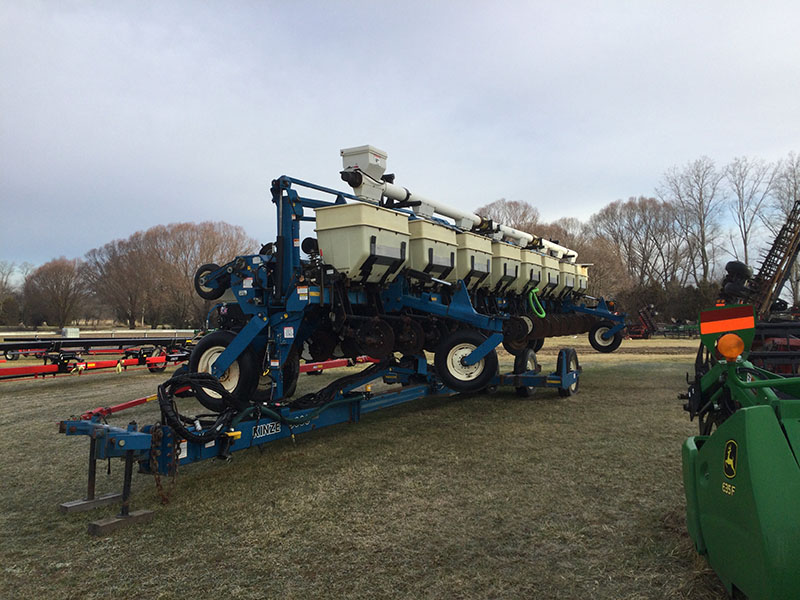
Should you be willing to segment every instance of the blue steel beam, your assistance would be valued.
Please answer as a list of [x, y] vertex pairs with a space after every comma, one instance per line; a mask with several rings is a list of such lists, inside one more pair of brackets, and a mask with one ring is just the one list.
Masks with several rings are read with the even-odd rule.
[[[178, 463], [182, 465], [217, 457], [227, 457], [233, 452], [309, 432], [320, 428], [347, 422], [354, 423], [359, 421], [361, 415], [429, 396], [449, 395], [456, 394], [431, 377], [428, 383], [410, 385], [401, 389], [375, 394], [352, 391], [366, 383], [385, 377], [399, 381], [408, 381], [408, 376], [421, 373], [421, 366], [405, 367], [393, 364], [343, 386], [332, 402], [323, 407], [293, 410], [288, 406], [263, 408], [278, 411], [278, 419], [268, 417], [234, 421], [228, 431], [214, 441], [203, 443], [196, 443], [179, 439], [169, 427], [164, 427], [158, 459], [158, 471], [162, 474], [169, 474], [172, 452], [177, 453]], [[98, 459], [124, 456], [126, 451], [133, 450], [143, 472], [150, 472], [151, 425], [138, 432], [134, 423], [124, 429], [95, 421], [67, 420], [60, 423], [60, 431], [68, 435], [88, 435], [94, 440]], [[565, 389], [577, 380], [580, 371], [569, 371], [566, 360], [562, 360], [556, 371], [546, 376], [532, 371], [521, 374], [506, 374], [495, 377], [491, 384], [536, 387], [559, 387]]]

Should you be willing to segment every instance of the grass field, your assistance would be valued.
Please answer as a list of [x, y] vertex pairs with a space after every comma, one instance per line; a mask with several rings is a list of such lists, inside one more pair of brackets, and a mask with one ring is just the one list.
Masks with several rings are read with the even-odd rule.
[[[677, 399], [693, 361], [695, 341], [626, 341], [615, 355], [594, 354], [582, 338], [550, 340], [538, 355], [545, 368], [553, 368], [558, 346], [575, 345], [584, 369], [579, 395], [562, 399], [552, 390], [539, 390], [532, 399], [517, 398], [511, 390], [482, 395], [422, 400], [365, 416], [359, 425], [341, 425], [236, 455], [231, 463], [213, 461], [182, 467], [170, 504], [161, 506], [151, 477], [134, 475], [133, 509], [155, 509], [155, 520], [98, 539], [86, 535], [87, 521], [116, 514], [115, 506], [72, 516], [58, 513], [57, 504], [84, 496], [87, 440], [58, 435], [56, 423], [65, 417], [152, 393], [165, 376], [141, 372], [0, 383], [0, 565], [0, 598], [185, 598], [231, 596], [242, 598], [588, 598], [608, 599], [725, 598], [723, 589], [702, 559], [696, 557], [685, 529], [680, 454], [682, 440], [696, 431]], [[112, 420], [121, 426], [133, 418], [142, 425], [158, 421], [157, 406], [146, 405]], [[114, 461], [110, 478], [99, 468], [98, 492], [120, 489], [123, 465]], [[301, 377], [300, 392], [311, 391], [341, 373]]]

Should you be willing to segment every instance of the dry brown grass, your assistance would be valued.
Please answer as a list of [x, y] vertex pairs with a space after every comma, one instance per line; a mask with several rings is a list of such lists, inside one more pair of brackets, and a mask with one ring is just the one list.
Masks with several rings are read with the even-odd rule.
[[[164, 377], [147, 373], [108, 374], [0, 384], [0, 450], [3, 456], [0, 525], [0, 598], [175, 598], [232, 595], [242, 598], [597, 598], [601, 599], [724, 598], [723, 590], [703, 561], [695, 556], [684, 525], [679, 445], [694, 430], [675, 395], [684, 388], [684, 372], [691, 367], [696, 342], [669, 340], [623, 342], [624, 353], [601, 355], [589, 351], [583, 339], [549, 341], [539, 360], [552, 369], [558, 345], [575, 345], [584, 368], [579, 395], [560, 399], [553, 390], [541, 390], [531, 399], [519, 399], [512, 393], [423, 400], [366, 416], [358, 426], [336, 426], [259, 450], [238, 453], [231, 464], [214, 461], [183, 467], [170, 505], [160, 506], [150, 477], [134, 476], [134, 508], [155, 508], [154, 522], [120, 531], [108, 538], [92, 539], [85, 532], [87, 520], [113, 514], [114, 508], [67, 516], [57, 513], [56, 504], [84, 494], [86, 440], [57, 435], [56, 421], [91, 407], [148, 395]], [[157, 421], [157, 406], [145, 406], [114, 420], [121, 425], [133, 417], [143, 424]], [[113, 463], [113, 477], [99, 476], [102, 489], [117, 489], [121, 480], [121, 464]], [[301, 391], [309, 391], [335, 376], [301, 377]]]

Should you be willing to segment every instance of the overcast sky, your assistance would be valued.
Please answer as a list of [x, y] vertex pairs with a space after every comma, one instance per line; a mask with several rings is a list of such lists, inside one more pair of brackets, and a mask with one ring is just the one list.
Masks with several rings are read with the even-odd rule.
[[388, 152], [389, 171], [397, 173], [397, 183], [429, 197], [472, 209], [501, 197], [532, 202], [546, 221], [569, 215], [583, 219], [615, 199], [652, 194], [665, 170], [706, 154], [721, 164], [741, 154], [775, 160], [800, 149], [800, 3], [794, 2], [471, 2], [466, 0], [409, 2], [122, 2], [24, 1], [0, 1], [0, 260], [43, 262], [58, 256], [79, 257], [92, 248], [159, 223], [221, 219], [242, 226], [262, 243], [274, 238], [274, 211], [268, 195], [269, 182], [282, 173], [341, 189], [339, 148], [370, 143]]

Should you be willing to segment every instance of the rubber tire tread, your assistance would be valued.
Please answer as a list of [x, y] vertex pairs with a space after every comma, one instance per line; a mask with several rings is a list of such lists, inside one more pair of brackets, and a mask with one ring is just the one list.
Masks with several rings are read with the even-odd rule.
[[200, 266], [197, 270], [194, 277], [194, 287], [197, 294], [202, 298], [206, 300], [214, 300], [220, 298], [225, 293], [226, 288], [221, 286], [221, 287], [205, 291], [198, 281], [202, 275], [210, 273], [219, 269], [219, 266], [213, 263], [209, 263]]
[[300, 361], [299, 354], [294, 348], [289, 354], [285, 363], [282, 369], [283, 385], [284, 389], [283, 398], [289, 398], [295, 394], [300, 373]]
[[588, 333], [590, 345], [597, 351], [601, 353], [612, 353], [619, 347], [622, 341], [622, 335], [621, 331], [616, 332], [610, 344], [606, 345], [599, 344], [596, 340], [597, 331], [602, 328], [613, 328], [615, 324], [610, 321], [601, 321], [594, 324]]
[[[161, 373], [165, 371], [168, 366], [166, 362], [162, 364], [152, 365], [147, 366], [149, 372], [154, 373]], [[162, 347], [157, 347], [150, 356], [155, 357], [166, 355], [166, 352]]]
[[[531, 347], [527, 347], [515, 357], [513, 374], [518, 374], [526, 372], [528, 369], [528, 363], [532, 355], [534, 364], [538, 364], [536, 358], [536, 353]], [[524, 397], [529, 397], [533, 396], [537, 388], [533, 386], [521, 386], [515, 388], [517, 396]]]
[[[572, 363], [572, 359], [574, 358], [576, 370], [580, 367], [577, 355], [577, 353], [574, 348], [566, 348], [560, 350], [557, 357], [557, 368], [560, 373], [560, 367], [563, 353], [566, 353], [566, 358], [568, 369]], [[558, 388], [558, 394], [562, 397], [569, 397], [575, 394], [579, 391], [580, 383], [580, 377], [577, 378], [575, 386], [575, 389], [568, 388], [566, 389]]]
[[[231, 393], [234, 399], [234, 405], [238, 410], [242, 410], [248, 406], [258, 383], [259, 375], [259, 366], [254, 352], [248, 348], [236, 360], [239, 365], [239, 382]], [[221, 330], [204, 335], [193, 349], [189, 359], [189, 373], [197, 373], [200, 360], [204, 352], [215, 346], [228, 346], [237, 335], [230, 331]], [[200, 403], [209, 410], [216, 412], [222, 412], [225, 408], [225, 404], [222, 398], [214, 398], [202, 392], [196, 397]]]

